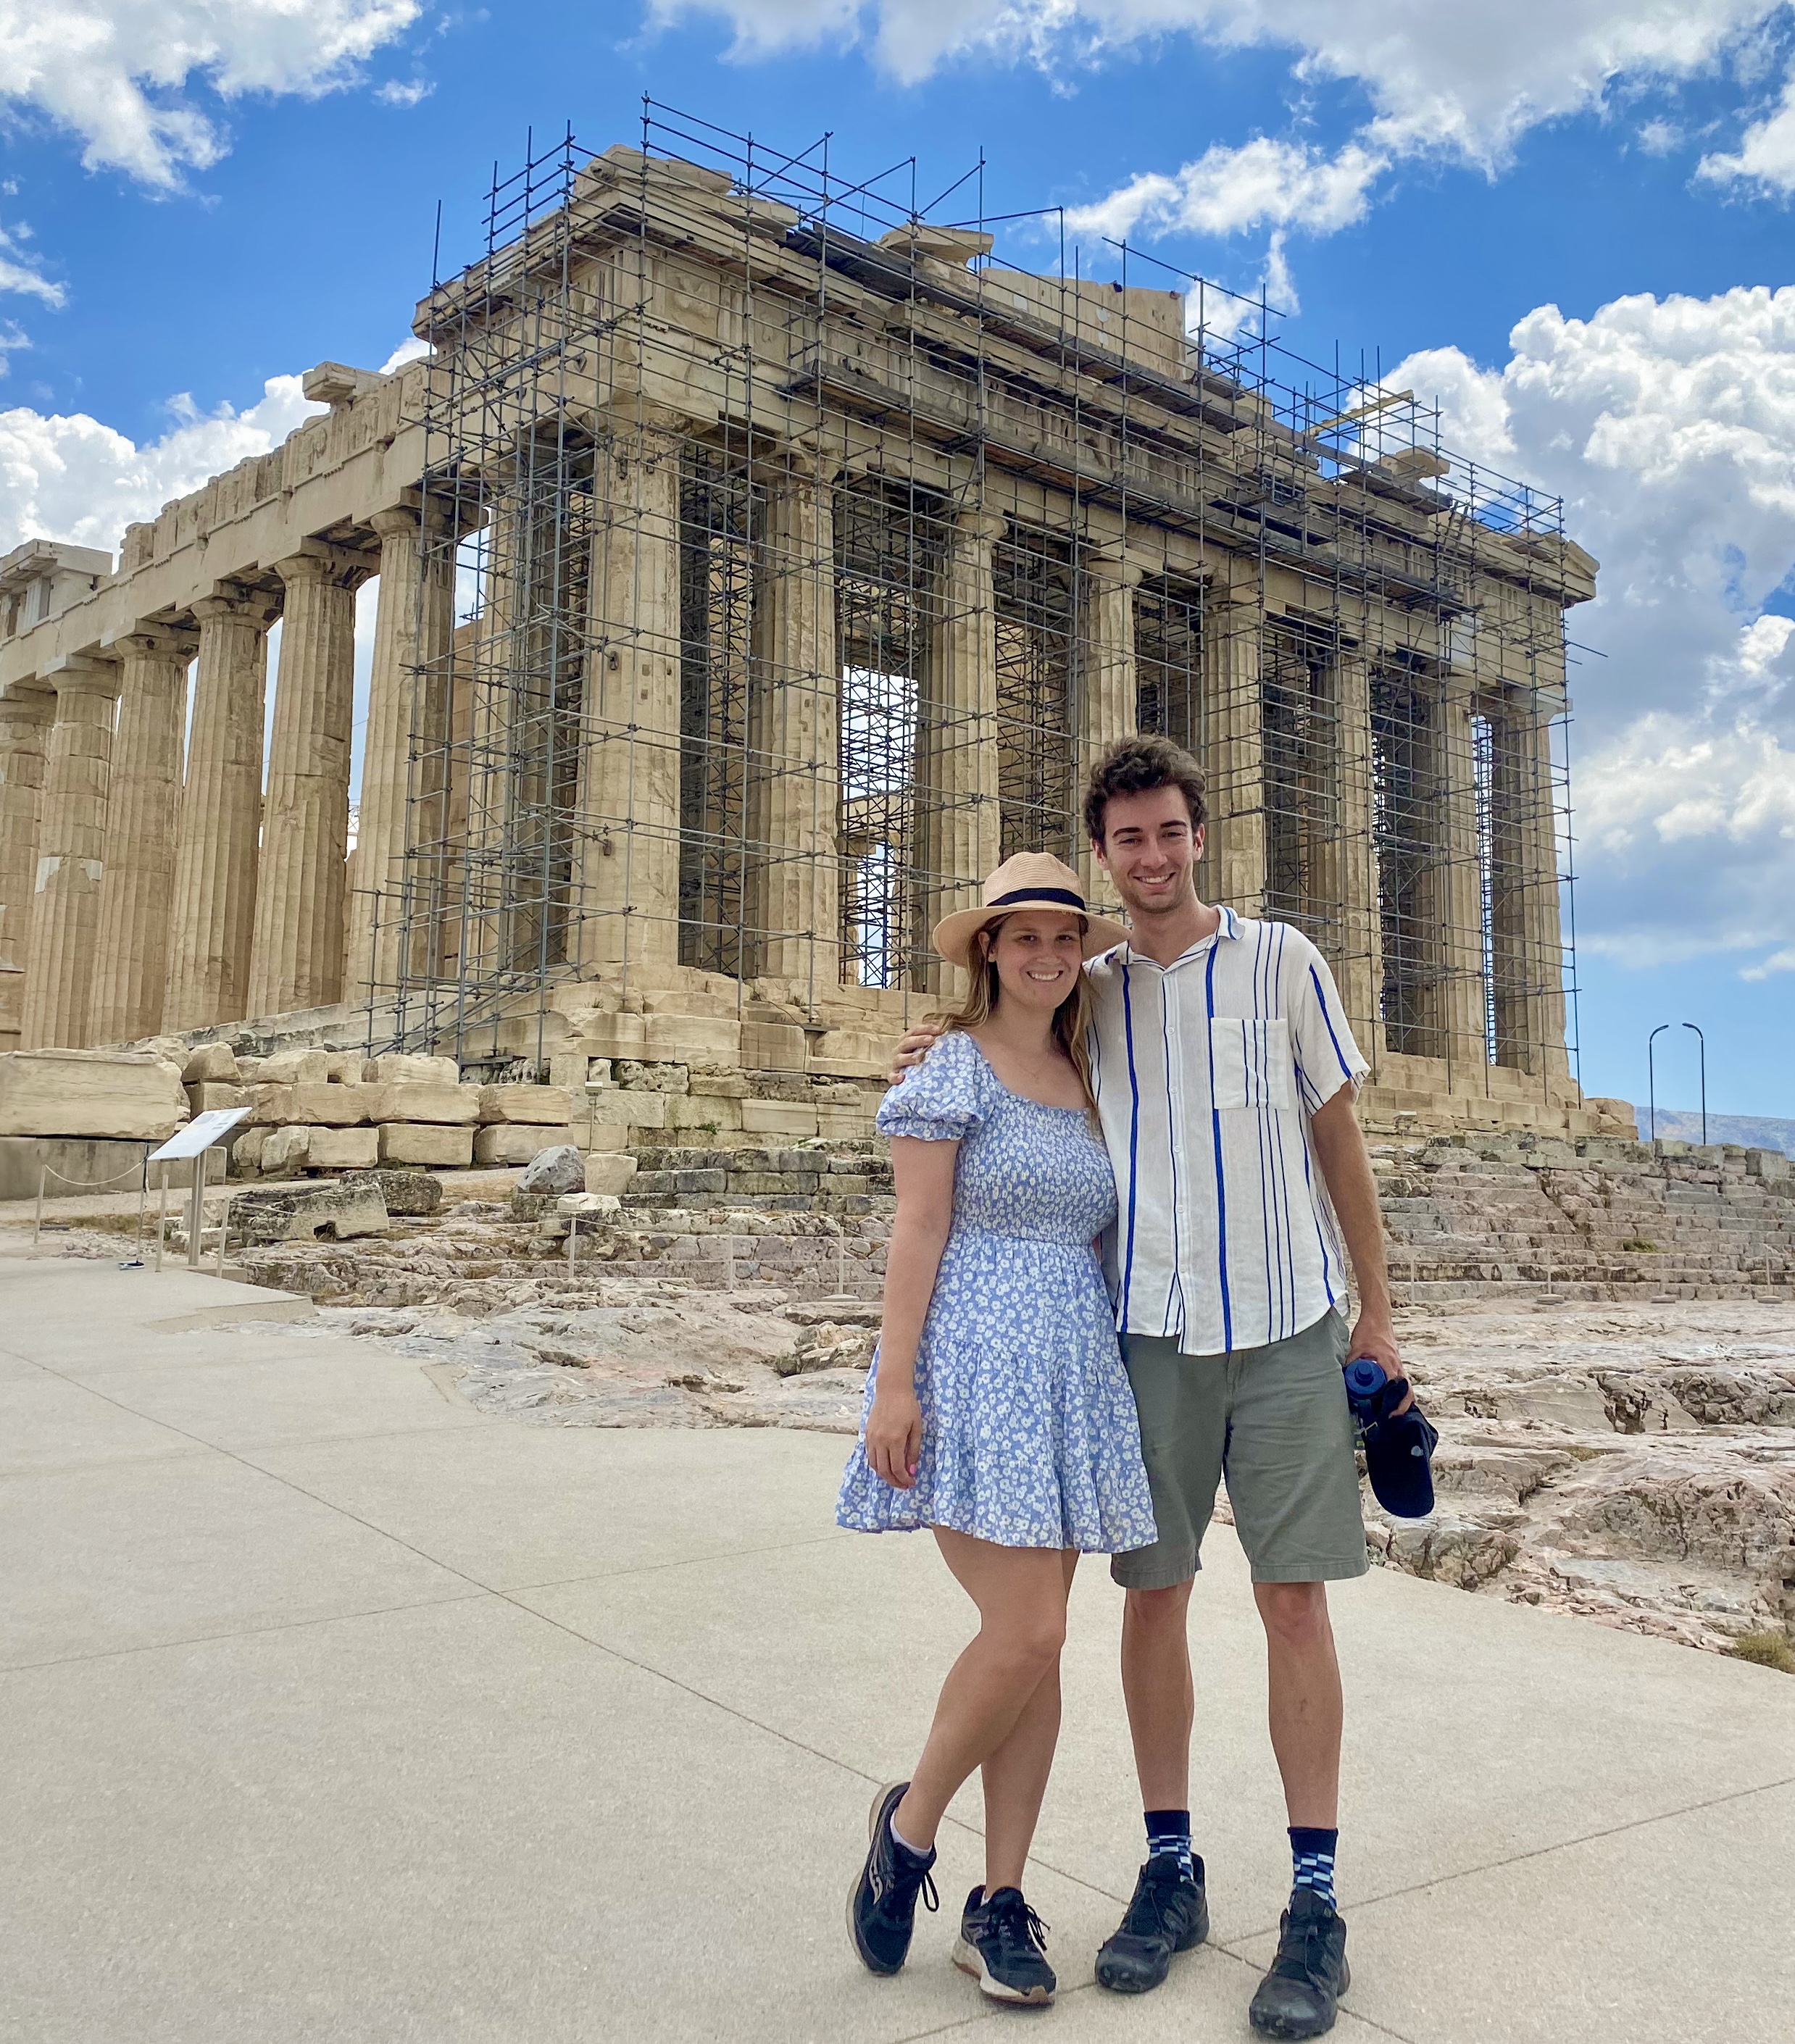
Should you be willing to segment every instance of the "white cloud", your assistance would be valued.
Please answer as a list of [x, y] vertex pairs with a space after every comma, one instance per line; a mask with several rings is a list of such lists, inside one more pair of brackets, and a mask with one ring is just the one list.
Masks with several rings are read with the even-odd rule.
[[[1500, 7], [1418, 0], [648, 0], [650, 20], [663, 22], [701, 13], [727, 19], [744, 56], [824, 43], [870, 42], [881, 65], [902, 82], [916, 83], [951, 60], [976, 55], [1067, 68], [1176, 33], [1221, 50], [1263, 48], [1289, 52], [1293, 82], [1303, 89], [1325, 82], [1356, 89], [1369, 103], [1370, 117], [1334, 156], [1263, 138], [1233, 148], [1217, 145], [1174, 174], [1148, 171], [1081, 210], [1090, 231], [1117, 234], [1117, 225], [1223, 234], [1257, 225], [1331, 233], [1359, 218], [1374, 182], [1404, 159], [1432, 156], [1497, 171], [1528, 131], [1545, 122], [1605, 109], [1620, 94], [1678, 83], [1730, 64], [1746, 88], [1787, 0], [1508, 0]], [[1795, 185], [1795, 113], [1785, 113], [1747, 134], [1736, 175]], [[1667, 148], [1674, 130], [1662, 120], [1641, 129], [1642, 147]]]
[[1739, 977], [1747, 981], [1763, 981], [1780, 972], [1795, 971], [1795, 947], [1778, 951], [1765, 959], [1758, 965], [1744, 970]]
[[392, 375], [407, 363], [428, 356], [434, 352], [430, 343], [413, 335], [401, 342], [381, 366], [382, 375]]
[[1092, 206], [1068, 209], [1066, 224], [1075, 232], [1124, 240], [1139, 230], [1224, 236], [1263, 226], [1329, 234], [1364, 216], [1369, 187], [1387, 167], [1388, 159], [1351, 144], [1332, 157], [1284, 141], [1260, 137], [1235, 148], [1217, 144], [1171, 176], [1145, 173]]
[[184, 171], [215, 163], [227, 146], [215, 123], [180, 97], [197, 84], [228, 100], [255, 94], [317, 95], [352, 81], [362, 62], [417, 20], [421, 0], [0, 0], [0, 102], [10, 102], [15, 113], [34, 112], [81, 136], [87, 167], [117, 167], [152, 186], [176, 187]]
[[1597, 603], [1570, 614], [1571, 634], [1608, 654], [1575, 670], [1574, 785], [1580, 841], [1579, 942], [1629, 963], [1785, 947], [1795, 939], [1795, 624], [1766, 606], [1783, 600], [1795, 571], [1795, 287], [1739, 289], [1710, 298], [1624, 297], [1581, 321], [1543, 306], [1516, 325], [1505, 368], [1484, 371], [1457, 350], [1431, 351], [1394, 366], [1385, 383], [1439, 398], [1449, 445], [1564, 494], [1569, 532], [1602, 561]]
[[126, 524], [153, 517], [166, 501], [199, 487], [210, 476], [277, 445], [302, 421], [324, 409], [306, 401], [298, 375], [268, 378], [261, 400], [240, 413], [227, 405], [207, 417], [198, 414], [190, 398], [174, 400], [170, 408], [177, 422], [163, 438], [141, 446], [86, 414], [45, 415], [26, 408], [0, 412], [0, 553], [31, 537], [44, 537], [117, 551]]
[[52, 309], [60, 309], [67, 299], [63, 286], [42, 275], [30, 251], [22, 244], [30, 240], [29, 229], [17, 226], [10, 232], [0, 225], [0, 292], [36, 297]]
[[1786, 196], [1795, 193], [1795, 72], [1791, 73], [1776, 110], [1746, 129], [1737, 154], [1712, 154], [1704, 158], [1698, 167], [1698, 175], [1716, 182], [1749, 182], [1769, 193]]

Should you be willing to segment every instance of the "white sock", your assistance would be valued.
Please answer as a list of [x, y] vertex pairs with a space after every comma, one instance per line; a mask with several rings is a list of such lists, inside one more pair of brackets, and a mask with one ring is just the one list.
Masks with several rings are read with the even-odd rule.
[[931, 1856], [933, 1848], [922, 1848], [912, 1845], [898, 1831], [894, 1820], [890, 1824], [891, 1834], [895, 1842], [916, 1858], [926, 1859]]

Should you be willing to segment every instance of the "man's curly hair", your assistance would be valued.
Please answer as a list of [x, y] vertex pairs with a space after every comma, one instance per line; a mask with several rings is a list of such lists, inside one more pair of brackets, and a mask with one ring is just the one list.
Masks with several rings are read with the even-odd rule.
[[1206, 784], [1201, 769], [1191, 755], [1163, 735], [1136, 732], [1113, 743], [1091, 769], [1083, 803], [1083, 819], [1090, 842], [1101, 847], [1105, 842], [1105, 812], [1111, 797], [1171, 786], [1181, 790], [1188, 805], [1193, 832], [1207, 820]]

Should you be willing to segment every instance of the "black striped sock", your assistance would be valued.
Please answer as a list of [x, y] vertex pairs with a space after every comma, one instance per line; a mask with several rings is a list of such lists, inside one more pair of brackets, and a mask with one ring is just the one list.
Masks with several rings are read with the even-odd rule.
[[1293, 1892], [1307, 1888], [1318, 1893], [1331, 1908], [1336, 1907], [1334, 1885], [1338, 1830], [1292, 1826], [1288, 1831], [1293, 1863]]
[[1173, 1854], [1178, 1858], [1182, 1877], [1189, 1881], [1194, 1879], [1190, 1813], [1187, 1810], [1159, 1810], [1143, 1812], [1149, 1857]]

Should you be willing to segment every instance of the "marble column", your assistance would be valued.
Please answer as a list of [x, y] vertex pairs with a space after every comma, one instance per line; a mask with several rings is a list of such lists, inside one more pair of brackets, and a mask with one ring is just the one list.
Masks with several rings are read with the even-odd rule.
[[1551, 726], [1557, 706], [1550, 698], [1532, 703], [1524, 697], [1512, 701], [1493, 717], [1493, 916], [1496, 957], [1498, 1060], [1536, 1077], [1568, 1077]]
[[446, 784], [454, 585], [452, 554], [438, 528], [425, 537], [417, 509], [399, 507], [375, 513], [371, 522], [380, 541], [378, 601], [359, 808], [355, 889], [348, 904], [344, 998], [355, 1002], [396, 989], [401, 979], [432, 971], [437, 947], [428, 936], [442, 905], [422, 898], [413, 903], [413, 954], [401, 961], [400, 949], [407, 860], [414, 832], [425, 843], [443, 846], [448, 822], [440, 801]]
[[590, 574], [589, 647], [583, 679], [576, 863], [578, 920], [570, 947], [584, 969], [678, 965], [679, 954], [680, 782], [680, 453], [690, 421], [655, 406], [632, 405], [627, 413], [600, 425], [609, 436], [598, 448], [595, 515], [598, 522]]
[[[920, 707], [917, 732], [919, 948], [927, 952], [933, 926], [945, 915], [978, 901], [982, 882], [1001, 860], [1001, 823], [995, 602], [992, 549], [1008, 529], [1002, 514], [969, 509], [955, 519], [940, 579], [929, 673]], [[924, 973], [930, 987], [951, 993], [962, 975], [930, 958]]]
[[146, 626], [112, 644], [121, 666], [119, 711], [113, 740], [106, 833], [106, 869], [101, 889], [90, 1026], [90, 1039], [100, 1044], [127, 1042], [156, 1033], [160, 1026], [168, 976], [172, 901], [187, 697], [187, 669], [198, 646], [194, 635]]
[[88, 1025], [100, 891], [104, 870], [107, 799], [118, 670], [111, 661], [69, 660], [48, 676], [56, 689], [56, 714], [46, 747], [20, 1048], [84, 1047], [91, 1042]]
[[1439, 918], [1440, 993], [1438, 1017], [1454, 1090], [1483, 1090], [1489, 1058], [1483, 930], [1482, 878], [1473, 722], [1475, 700], [1466, 681], [1450, 676], [1442, 686], [1438, 701], [1441, 721], [1439, 763], [1443, 809], [1440, 876], [1435, 897]]
[[1208, 898], [1253, 918], [1263, 914], [1266, 870], [1261, 674], [1262, 608], [1257, 602], [1227, 603], [1217, 601], [1205, 609], [1203, 647], [1204, 726], [1208, 739], [1208, 755], [1201, 762], [1207, 780], [1209, 820], [1200, 883]]
[[769, 487], [754, 602], [748, 828], [751, 848], [745, 920], [761, 974], [790, 982], [812, 1003], [840, 979], [839, 740], [840, 675], [836, 636], [833, 509], [830, 485], [809, 455], [794, 451], [779, 460]]
[[1370, 669], [1363, 655], [1344, 651], [1337, 657], [1334, 676], [1337, 720], [1340, 807], [1338, 833], [1321, 848], [1324, 865], [1324, 893], [1336, 942], [1332, 965], [1351, 1025], [1362, 1050], [1376, 1066], [1382, 1053], [1382, 932], [1374, 828], [1374, 763], [1370, 710]]
[[266, 594], [227, 582], [191, 606], [200, 628], [195, 694], [176, 859], [170, 972], [163, 1027], [171, 1031], [186, 1030], [246, 1017], [257, 884], [265, 716], [266, 632], [279, 608]]
[[344, 907], [352, 715], [356, 592], [372, 566], [365, 555], [309, 540], [300, 552], [274, 563], [286, 590], [248, 992], [248, 1013], [256, 1017], [334, 1004], [342, 998], [344, 950]]
[[1086, 788], [1093, 766], [1109, 747], [1135, 728], [1138, 706], [1133, 595], [1143, 571], [1117, 553], [1087, 560], [1087, 588], [1078, 715], [1076, 766], [1073, 799], [1078, 865], [1087, 901], [1113, 911], [1115, 893], [1096, 860], [1081, 820]]
[[46, 691], [16, 690], [0, 700], [0, 1054], [18, 1048], [37, 867], [39, 816], [44, 774], [46, 734], [55, 711], [55, 697]]

